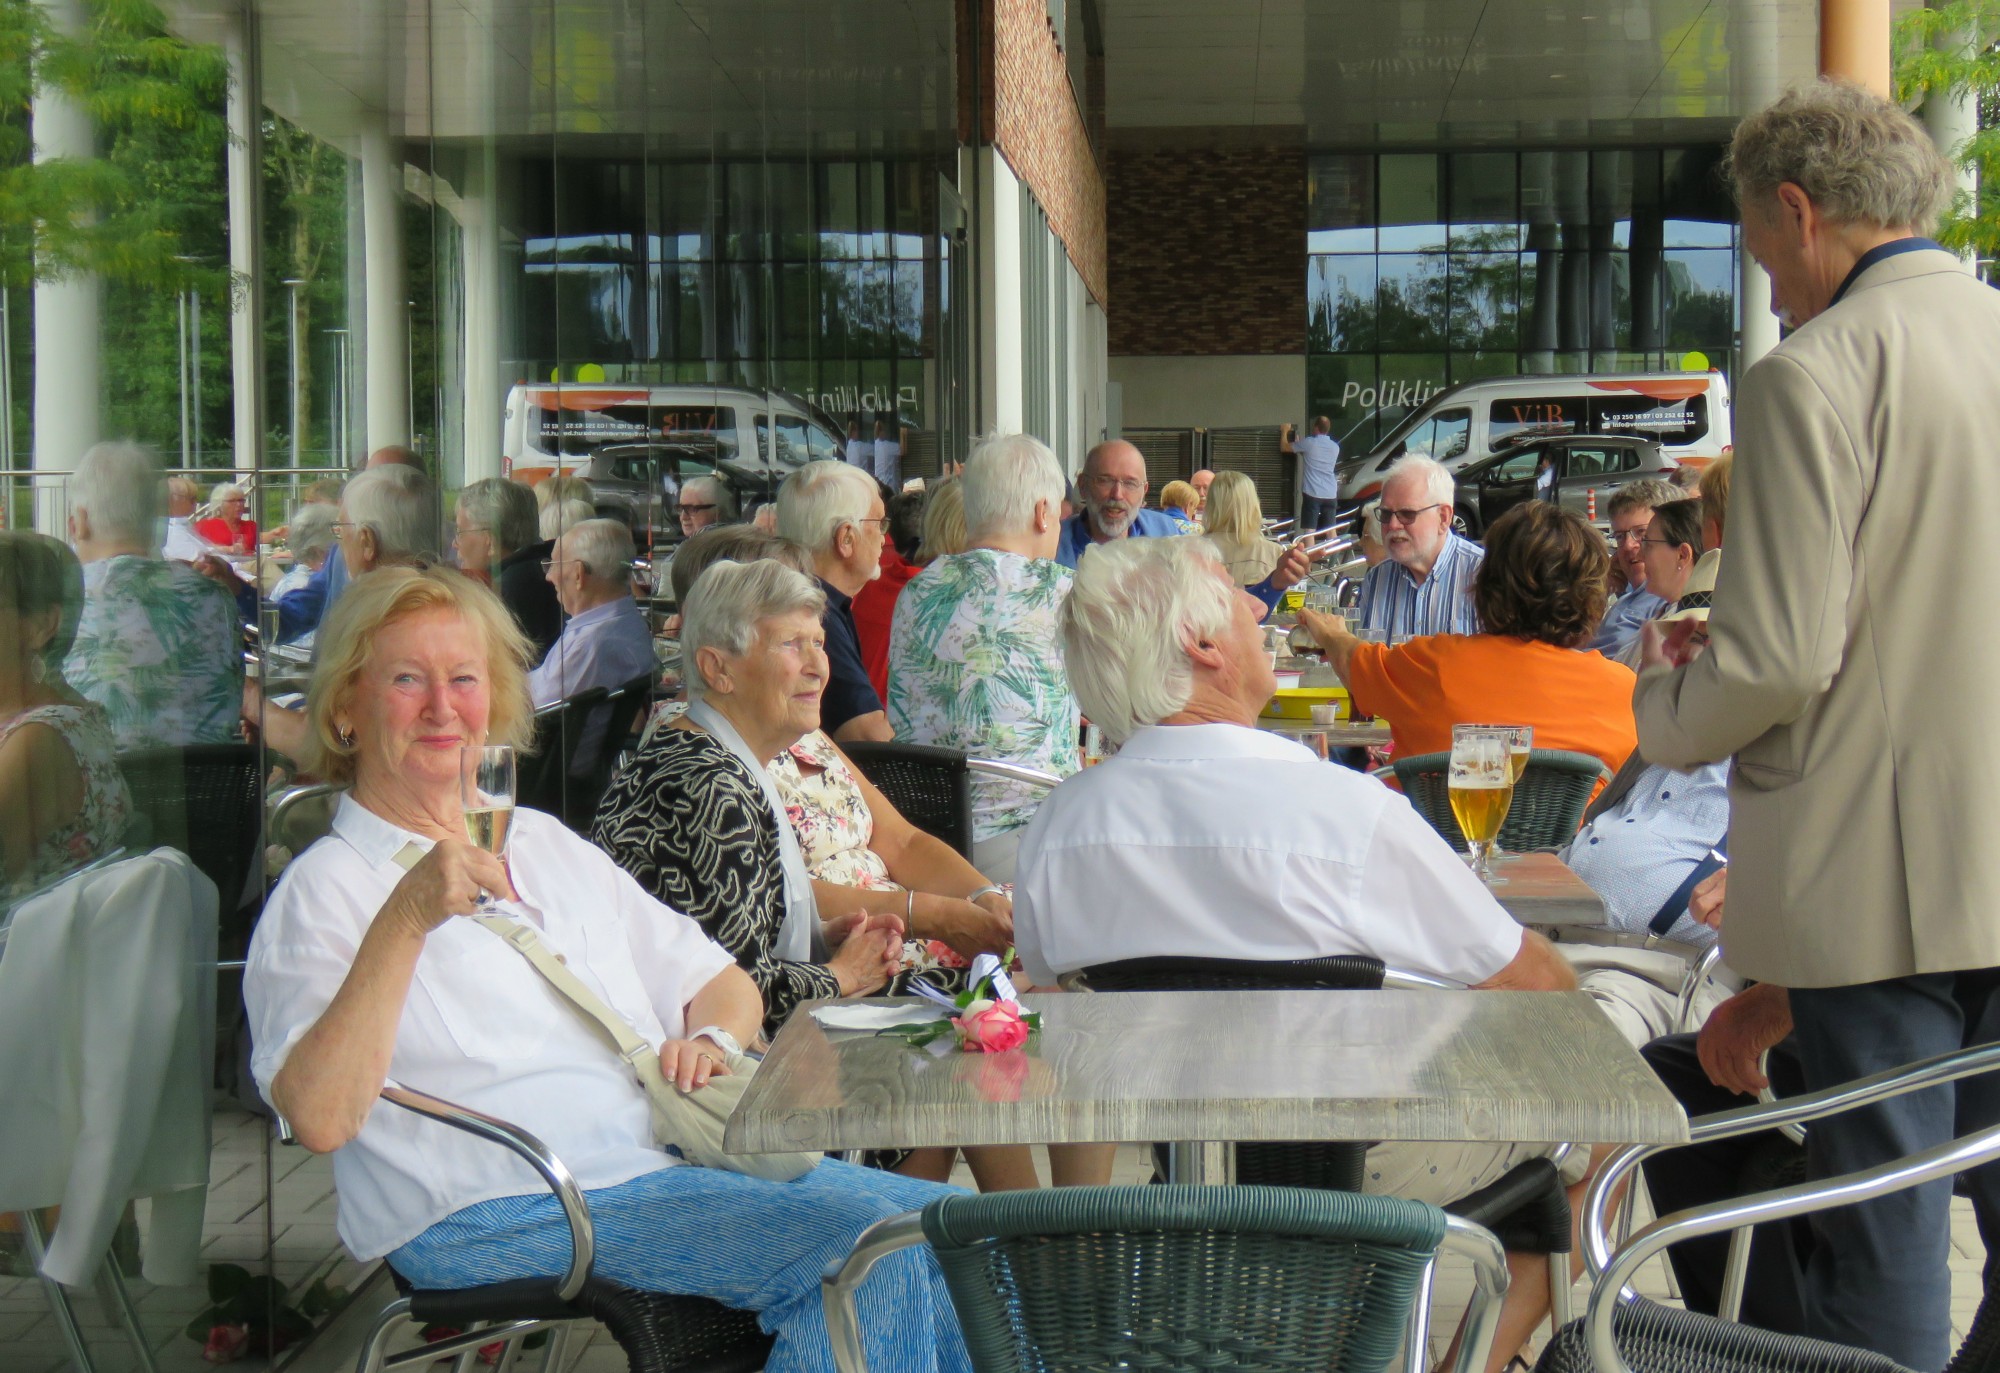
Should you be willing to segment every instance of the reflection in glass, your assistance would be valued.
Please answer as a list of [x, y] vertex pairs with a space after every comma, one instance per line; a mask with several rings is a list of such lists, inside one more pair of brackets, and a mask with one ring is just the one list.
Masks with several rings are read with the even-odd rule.
[[1384, 252], [1440, 249], [1445, 246], [1446, 232], [1441, 191], [1441, 156], [1436, 154], [1388, 154], [1380, 156], [1380, 215], [1379, 246]]
[[1385, 351], [1442, 351], [1447, 313], [1447, 286], [1444, 254], [1384, 254], [1377, 259], [1379, 276], [1377, 298], [1379, 345]]
[[1312, 352], [1344, 352], [1373, 350], [1379, 337], [1376, 325], [1377, 259], [1373, 256], [1345, 256], [1315, 257], [1309, 260], [1307, 285], [1308, 349]]
[[1707, 350], [1712, 359], [1720, 360], [1734, 334], [1736, 274], [1734, 253], [1724, 250], [1677, 250], [1667, 252], [1663, 276], [1666, 347], [1674, 354], [1693, 349]]
[[1344, 252], [1372, 252], [1375, 247], [1375, 157], [1367, 154], [1315, 155], [1308, 165], [1307, 210], [1308, 251], [1315, 253]]
[[1453, 254], [1448, 258], [1450, 314], [1450, 344], [1454, 349], [1475, 351], [1504, 350], [1510, 353], [1517, 347], [1517, 279], [1520, 258], [1510, 254]]
[[1451, 243], [1455, 250], [1490, 251], [1515, 248], [1519, 241], [1519, 194], [1517, 160], [1513, 153], [1454, 154], [1450, 160]]

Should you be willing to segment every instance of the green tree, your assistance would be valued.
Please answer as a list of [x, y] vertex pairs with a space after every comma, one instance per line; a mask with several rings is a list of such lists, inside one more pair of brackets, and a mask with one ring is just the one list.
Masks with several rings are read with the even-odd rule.
[[1939, 238], [1946, 246], [1984, 258], [2000, 257], [2000, 0], [1953, 0], [1939, 7], [1910, 9], [1896, 22], [1894, 84], [1897, 99], [1909, 103], [1935, 98], [1972, 98], [1977, 114], [1975, 134], [1953, 153], [1957, 165], [1977, 173], [1977, 195], [1960, 192], [1940, 228]]

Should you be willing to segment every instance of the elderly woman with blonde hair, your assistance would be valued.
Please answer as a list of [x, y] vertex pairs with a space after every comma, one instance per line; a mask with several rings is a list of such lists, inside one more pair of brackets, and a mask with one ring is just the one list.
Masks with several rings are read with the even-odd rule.
[[1240, 471], [1219, 472], [1212, 482], [1204, 515], [1204, 530], [1221, 556], [1226, 570], [1239, 586], [1248, 587], [1269, 577], [1283, 554], [1282, 546], [1263, 536], [1263, 512], [1253, 479]]
[[1166, 483], [1161, 490], [1159, 498], [1160, 510], [1176, 523], [1181, 534], [1199, 533], [1199, 515], [1202, 505], [1202, 495], [1190, 482], [1176, 480]]
[[[258, 1084], [311, 1151], [333, 1153], [340, 1235], [359, 1259], [382, 1257], [421, 1288], [459, 1288], [556, 1272], [568, 1258], [569, 1230], [556, 1198], [536, 1188], [506, 1153], [376, 1104], [388, 1074], [525, 1128], [546, 1143], [583, 1186], [593, 1218], [597, 1274], [641, 1290], [703, 1295], [760, 1313], [778, 1341], [766, 1367], [791, 1373], [832, 1373], [817, 1275], [874, 1221], [925, 1205], [938, 1187], [829, 1161], [786, 1183], [690, 1164], [655, 1142], [647, 1097], [634, 1070], [488, 919], [527, 929], [651, 1048], [666, 1079], [684, 1092], [701, 1092], [758, 1030], [764, 1009], [752, 980], [693, 921], [651, 897], [610, 859], [544, 813], [516, 810], [504, 860], [467, 842], [460, 783], [469, 749], [526, 740], [531, 723], [523, 636], [494, 593], [454, 570], [387, 568], [355, 581], [328, 617], [310, 692], [307, 767], [348, 787], [328, 835], [298, 857], [273, 892], [252, 942], [246, 979]], [[968, 1363], [933, 1259], [913, 1250], [861, 1291], [870, 1365], [920, 1373], [959, 1373]]]

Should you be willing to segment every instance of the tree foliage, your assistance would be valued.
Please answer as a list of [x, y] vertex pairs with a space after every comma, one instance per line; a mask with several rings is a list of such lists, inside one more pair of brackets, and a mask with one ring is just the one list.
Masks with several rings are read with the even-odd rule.
[[1896, 98], [1908, 104], [1936, 98], [1972, 98], [1977, 113], [1976, 132], [1958, 148], [1950, 151], [1957, 166], [1977, 173], [1978, 194], [1959, 193], [1938, 232], [1944, 245], [1983, 258], [2000, 257], [2000, 0], [1952, 0], [1942, 6], [1913, 8], [1896, 21], [1894, 83]]

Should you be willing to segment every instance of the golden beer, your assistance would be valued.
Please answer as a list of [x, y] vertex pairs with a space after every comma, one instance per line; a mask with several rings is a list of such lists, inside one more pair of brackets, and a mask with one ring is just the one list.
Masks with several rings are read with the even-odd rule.
[[1467, 842], [1484, 846], [1496, 837], [1510, 809], [1514, 788], [1511, 777], [1504, 782], [1484, 777], [1455, 777], [1449, 781], [1449, 797], [1454, 816]]
[[1518, 785], [1529, 761], [1530, 749], [1523, 747], [1510, 749], [1509, 757], [1510, 783]]

